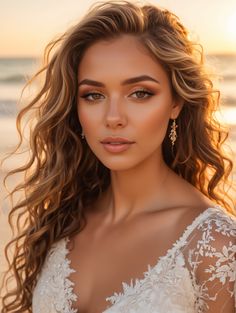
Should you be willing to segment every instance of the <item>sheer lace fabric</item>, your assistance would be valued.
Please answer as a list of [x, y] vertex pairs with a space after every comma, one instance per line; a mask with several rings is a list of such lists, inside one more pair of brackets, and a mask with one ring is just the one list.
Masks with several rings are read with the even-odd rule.
[[[198, 216], [186, 229], [180, 239], [177, 240], [164, 256], [159, 259], [154, 267], [147, 266], [147, 271], [143, 273], [143, 280], [131, 280], [130, 284], [122, 283], [123, 291], [107, 297], [108, 307], [103, 313], [199, 313], [207, 312], [211, 313], [215, 312], [234, 313], [236, 308], [236, 218], [228, 213], [223, 208], [217, 207], [208, 209]], [[66, 247], [67, 237], [52, 246], [48, 254], [33, 293], [33, 313], [77, 313], [73, 306], [73, 301], [79, 301], [79, 296], [73, 293], [73, 283], [68, 278], [70, 273], [74, 271], [70, 266], [70, 262], [67, 258], [68, 251]]]

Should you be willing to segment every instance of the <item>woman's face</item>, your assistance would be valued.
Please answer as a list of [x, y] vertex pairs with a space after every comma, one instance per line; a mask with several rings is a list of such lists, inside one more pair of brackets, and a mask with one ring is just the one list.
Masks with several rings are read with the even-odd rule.
[[[87, 49], [81, 61], [78, 71], [78, 111], [79, 119], [85, 135], [85, 139], [93, 152], [102, 163], [111, 170], [126, 170], [136, 166], [149, 159], [161, 157], [161, 146], [165, 136], [169, 120], [177, 117], [182, 106], [173, 99], [168, 78], [162, 66], [153, 58], [134, 36], [124, 35], [117, 39], [97, 42]], [[131, 142], [121, 144], [122, 138]]]

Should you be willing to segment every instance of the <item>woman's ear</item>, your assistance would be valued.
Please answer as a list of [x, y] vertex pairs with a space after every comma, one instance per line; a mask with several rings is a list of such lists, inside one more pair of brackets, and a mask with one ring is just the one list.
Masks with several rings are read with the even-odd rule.
[[180, 98], [182, 99], [178, 99], [173, 101], [171, 113], [170, 118], [172, 119], [176, 119], [180, 113], [183, 107], [184, 103], [184, 99]]

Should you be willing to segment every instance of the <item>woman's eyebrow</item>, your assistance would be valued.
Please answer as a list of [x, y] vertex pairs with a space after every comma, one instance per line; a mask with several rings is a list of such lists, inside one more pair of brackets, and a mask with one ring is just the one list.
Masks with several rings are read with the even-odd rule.
[[150, 76], [146, 75], [143, 75], [139, 76], [127, 79], [122, 82], [121, 85], [133, 84], [134, 83], [144, 81], [152, 81], [157, 83], [160, 84], [160, 82], [159, 81], [155, 79]]
[[[143, 81], [152, 81], [157, 83], [160, 84], [160, 82], [159, 81], [155, 79], [150, 76], [146, 75], [143, 75], [139, 76], [127, 79], [121, 82], [121, 85], [126, 85], [135, 83]], [[80, 82], [79, 82], [78, 86], [85, 85], [87, 85], [99, 87], [104, 87], [106, 86], [102, 83], [94, 80], [89, 79], [85, 79]]]

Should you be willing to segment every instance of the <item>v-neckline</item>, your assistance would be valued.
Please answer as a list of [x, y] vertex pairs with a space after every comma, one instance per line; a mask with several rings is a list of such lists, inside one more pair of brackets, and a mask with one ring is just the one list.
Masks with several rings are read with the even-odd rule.
[[[108, 313], [116, 304], [119, 300], [124, 298], [127, 294], [127, 292], [133, 294], [147, 279], [153, 271], [157, 269], [160, 265], [163, 259], [168, 259], [172, 255], [179, 249], [184, 245], [185, 241], [196, 227], [213, 212], [220, 210], [222, 212], [223, 208], [218, 205], [214, 205], [216, 206], [209, 207], [195, 217], [191, 223], [187, 226], [179, 237], [171, 246], [166, 252], [163, 256], [159, 256], [154, 266], [147, 265], [147, 270], [143, 272], [141, 279], [137, 278], [136, 279], [132, 278], [129, 283], [125, 282], [121, 282], [123, 290], [119, 293], [115, 292], [111, 295], [105, 298], [105, 302], [110, 302], [110, 306], [101, 313]], [[70, 239], [68, 237], [64, 237], [65, 259], [67, 263], [70, 270], [75, 271], [70, 265], [70, 261], [66, 255], [70, 252], [67, 248], [67, 243]], [[72, 295], [76, 298], [80, 297], [75, 293], [72, 289]], [[67, 278], [73, 285], [75, 283], [70, 280], [67, 276]], [[134, 280], [136, 282], [133, 284]]]

